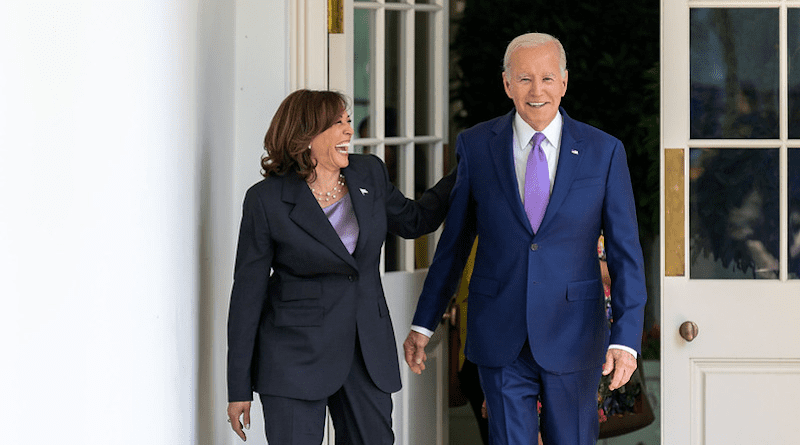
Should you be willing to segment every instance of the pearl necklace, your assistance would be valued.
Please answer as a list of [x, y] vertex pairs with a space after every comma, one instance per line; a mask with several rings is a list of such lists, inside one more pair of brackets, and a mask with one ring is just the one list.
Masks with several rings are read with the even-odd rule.
[[341, 194], [346, 184], [346, 181], [344, 175], [340, 173], [339, 178], [336, 184], [330, 191], [326, 192], [318, 192], [314, 187], [309, 184], [309, 186], [316, 199], [320, 202], [327, 202], [337, 199]]

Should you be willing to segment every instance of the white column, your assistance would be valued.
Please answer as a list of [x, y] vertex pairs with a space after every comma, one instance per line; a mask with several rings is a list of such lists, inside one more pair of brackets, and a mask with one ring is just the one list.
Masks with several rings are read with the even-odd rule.
[[195, 444], [198, 342], [200, 172], [197, 79], [197, 0], [73, 1], [19, 1], [0, 2], [0, 283], [0, 428], [3, 444]]

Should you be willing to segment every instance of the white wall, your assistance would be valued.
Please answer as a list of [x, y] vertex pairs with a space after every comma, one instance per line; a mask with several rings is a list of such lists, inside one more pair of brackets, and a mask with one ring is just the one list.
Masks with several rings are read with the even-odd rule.
[[285, 2], [191, 0], [49, 1], [10, 0], [0, 4], [0, 316], [0, 442], [18, 444], [155, 444], [234, 443], [225, 423], [225, 321], [235, 239], [244, 187], [258, 179], [258, 158], [266, 121], [287, 91], [287, 57], [273, 54], [287, 48]]
[[[263, 138], [272, 116], [285, 96], [289, 93], [288, 29], [289, 15], [287, 1], [237, 0], [236, 7], [224, 20], [211, 18], [207, 24], [201, 19], [201, 27], [213, 34], [219, 25], [235, 27], [235, 32], [220, 37], [224, 61], [213, 50], [206, 68], [213, 74], [203, 93], [208, 97], [220, 96], [225, 109], [207, 109], [208, 120], [203, 126], [203, 163], [207, 176], [207, 205], [203, 209], [202, 222], [204, 226], [202, 261], [204, 284], [202, 290], [203, 319], [201, 324], [200, 405], [198, 444], [227, 444], [242, 443], [229, 427], [226, 414], [227, 396], [225, 375], [226, 345], [226, 321], [232, 277], [236, 240], [241, 213], [241, 205], [246, 189], [260, 179], [260, 157], [263, 150]], [[255, 399], [252, 410], [251, 430], [247, 432], [249, 444], [265, 444], [260, 403]], [[216, 82], [217, 74], [225, 80], [224, 89]], [[217, 124], [220, 119], [227, 123], [221, 127]]]

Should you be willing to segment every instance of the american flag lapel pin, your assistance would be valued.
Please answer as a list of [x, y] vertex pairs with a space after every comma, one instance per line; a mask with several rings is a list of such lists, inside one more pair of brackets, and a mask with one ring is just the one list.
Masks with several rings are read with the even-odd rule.
[[571, 152], [573, 155], [577, 155], [579, 154], [578, 150], [574, 149], [572, 149]]

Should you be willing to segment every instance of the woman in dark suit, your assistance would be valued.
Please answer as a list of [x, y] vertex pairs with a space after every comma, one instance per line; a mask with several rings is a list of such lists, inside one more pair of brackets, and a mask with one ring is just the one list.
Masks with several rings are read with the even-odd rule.
[[391, 394], [401, 388], [395, 339], [379, 272], [381, 247], [388, 231], [412, 239], [435, 230], [444, 219], [455, 175], [447, 176], [415, 202], [406, 198], [390, 183], [385, 165], [376, 156], [347, 153], [353, 132], [343, 96], [335, 92], [300, 90], [289, 95], [278, 108], [265, 137], [265, 154], [261, 163], [265, 179], [248, 189], [244, 200], [228, 323], [228, 416], [234, 430], [244, 441], [253, 392], [258, 392], [263, 406], [267, 440], [272, 444], [321, 444], [326, 408], [330, 409], [338, 444], [393, 444]]

